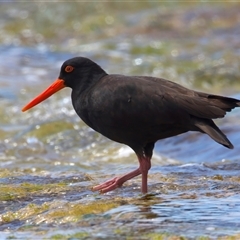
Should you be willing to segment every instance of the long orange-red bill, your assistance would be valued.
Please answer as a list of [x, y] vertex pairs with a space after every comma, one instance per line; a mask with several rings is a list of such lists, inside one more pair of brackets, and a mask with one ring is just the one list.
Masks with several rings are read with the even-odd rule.
[[65, 87], [64, 80], [60, 79], [56, 79], [55, 82], [54, 82], [44, 91], [35, 98], [25, 106], [22, 109], [23, 112], [31, 108], [40, 103], [58, 91]]

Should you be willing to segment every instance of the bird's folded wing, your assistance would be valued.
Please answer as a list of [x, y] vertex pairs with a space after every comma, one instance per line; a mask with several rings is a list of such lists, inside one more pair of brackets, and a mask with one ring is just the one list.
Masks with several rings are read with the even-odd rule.
[[209, 94], [194, 92], [197, 94], [193, 97], [186, 95], [179, 94], [174, 96], [169, 97], [169, 101], [174, 101], [178, 106], [178, 107], [183, 109], [189, 113], [190, 114], [197, 117], [204, 118], [212, 119], [219, 118], [223, 118], [227, 112], [231, 111], [231, 110], [236, 107], [240, 105], [239, 100], [232, 98], [224, 97], [216, 95], [207, 95]]

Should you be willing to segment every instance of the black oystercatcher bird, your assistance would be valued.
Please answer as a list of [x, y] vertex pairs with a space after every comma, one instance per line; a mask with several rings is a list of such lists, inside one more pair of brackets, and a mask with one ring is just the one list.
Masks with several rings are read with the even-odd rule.
[[226, 147], [232, 149], [233, 145], [215, 124], [212, 119], [223, 118], [225, 114], [234, 108], [240, 106], [240, 100], [232, 98], [199, 92], [191, 90], [173, 82], [160, 78], [145, 76], [127, 76], [115, 74], [108, 74], [98, 65], [89, 59], [82, 57], [75, 57], [64, 62], [61, 69], [59, 78], [48, 88], [23, 108], [22, 111], [25, 111], [36, 105], [64, 87], [68, 87], [72, 88], [72, 103], [76, 112], [84, 122], [96, 131], [114, 141], [125, 144], [132, 148], [139, 160], [139, 168], [123, 176], [114, 178], [100, 185], [93, 187], [93, 190], [99, 190], [102, 194], [120, 187], [127, 180], [142, 174], [142, 193], [147, 193], [147, 180], [148, 172], [151, 166], [151, 159], [155, 142], [161, 139], [170, 137], [190, 131], [196, 131], [208, 134], [212, 139]]

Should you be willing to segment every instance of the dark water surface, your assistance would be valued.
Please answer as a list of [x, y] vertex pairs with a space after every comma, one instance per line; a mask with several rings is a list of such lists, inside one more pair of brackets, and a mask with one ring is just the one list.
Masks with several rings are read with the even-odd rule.
[[81, 55], [93, 59], [110, 73], [114, 73], [160, 76], [198, 90], [240, 98], [240, 3], [227, 3], [161, 4], [154, 2], [124, 3], [34, 3], [0, 3], [0, 158], [0, 239], [158, 239], [231, 239], [240, 239], [240, 178], [239, 174], [240, 168], [240, 108], [228, 113], [226, 118], [216, 121], [235, 146], [233, 151], [219, 145], [203, 134], [189, 133], [160, 141], [156, 145], [149, 178], [150, 195], [144, 196], [140, 194], [141, 178], [136, 178], [128, 182], [121, 188], [103, 195], [91, 191], [91, 187], [116, 175], [120, 175], [134, 169], [138, 166], [137, 158], [130, 148], [108, 140], [86, 126], [76, 115], [71, 104], [69, 88], [63, 90], [32, 110], [22, 114], [21, 108], [30, 100], [58, 77], [60, 67], [63, 61], [71, 57]]

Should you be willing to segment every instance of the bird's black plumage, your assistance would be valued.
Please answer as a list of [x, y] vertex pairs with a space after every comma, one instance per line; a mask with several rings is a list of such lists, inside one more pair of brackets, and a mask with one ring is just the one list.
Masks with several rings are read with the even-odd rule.
[[[240, 100], [232, 98], [199, 92], [191, 90], [173, 82], [160, 78], [145, 76], [126, 76], [122, 75], [108, 74], [98, 65], [89, 59], [81, 57], [77, 57], [65, 61], [62, 66], [59, 78], [64, 81], [64, 85], [72, 88], [72, 100], [73, 106], [76, 112], [85, 123], [98, 132], [112, 140], [130, 146], [138, 156], [140, 167], [134, 171], [119, 178], [115, 178], [95, 187], [94, 190], [100, 190], [104, 192], [112, 190], [121, 185], [127, 180], [142, 173], [142, 192], [147, 192], [147, 173], [151, 166], [150, 162], [154, 145], [156, 141], [190, 131], [197, 131], [208, 134], [212, 139], [226, 147], [233, 148], [233, 145], [215, 124], [212, 119], [223, 118], [225, 114], [234, 108], [240, 106]], [[66, 71], [68, 65], [72, 67], [71, 72]]]

